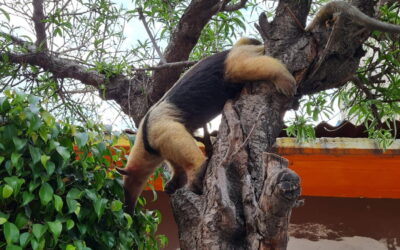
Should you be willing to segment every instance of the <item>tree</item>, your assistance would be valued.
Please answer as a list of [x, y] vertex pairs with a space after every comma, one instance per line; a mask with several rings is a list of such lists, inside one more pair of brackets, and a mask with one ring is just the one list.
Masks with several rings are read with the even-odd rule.
[[[260, 15], [257, 28], [264, 41], [266, 53], [282, 60], [298, 81], [297, 95], [292, 98], [283, 97], [266, 83], [248, 83], [238, 99], [228, 102], [225, 107], [217, 141], [205, 172], [203, 195], [196, 195], [183, 188], [171, 197], [180, 233], [182, 249], [285, 249], [287, 241], [287, 225], [291, 210], [300, 192], [299, 180], [296, 174], [287, 169], [287, 161], [270, 153], [274, 142], [283, 126], [283, 116], [287, 110], [301, 107], [305, 114], [293, 122], [288, 131], [300, 137], [308, 131], [306, 122], [330, 110], [330, 104], [324, 97], [333, 96], [350, 117], [366, 124], [371, 136], [377, 138], [386, 147], [396, 131], [391, 122], [400, 114], [399, 40], [393, 35], [375, 32], [361, 25], [342, 8], [333, 8], [329, 15], [318, 16], [317, 22], [308, 29], [304, 29], [311, 7], [327, 1], [313, 1], [280, 0], [275, 7], [273, 20], [268, 20], [265, 14]], [[150, 106], [157, 101], [178, 78], [186, 66], [209, 53], [223, 49], [235, 32], [233, 26], [245, 28], [244, 21], [250, 15], [246, 8], [258, 9], [262, 1], [251, 0], [229, 1], [209, 0], [177, 1], [134, 1], [138, 9], [125, 11], [108, 0], [51, 1], [35, 0], [28, 6], [24, 3], [3, 0], [3, 13], [7, 19], [12, 14], [30, 19], [35, 36], [32, 40], [15, 34], [10, 24], [2, 22], [1, 43], [1, 64], [3, 83], [13, 86], [20, 84], [36, 93], [46, 93], [63, 102], [75, 113], [81, 113], [65, 97], [72, 93], [98, 90], [102, 99], [115, 100], [121, 109], [138, 123]], [[400, 23], [398, 16], [399, 6], [396, 1], [352, 0], [352, 4], [368, 15], [378, 17], [393, 23]], [[122, 28], [131, 17], [140, 18], [151, 40], [131, 50], [121, 51]], [[151, 47], [156, 51], [160, 63], [156, 66], [147, 65], [154, 56]], [[151, 31], [155, 24], [161, 24], [160, 32], [154, 36]], [[165, 40], [169, 42], [162, 53], [157, 46]], [[88, 88], [76, 92], [76, 80]], [[365, 48], [370, 54], [357, 72], [361, 60], [366, 53]], [[140, 63], [132, 63], [140, 57]], [[394, 33], [399, 29], [391, 26]]]

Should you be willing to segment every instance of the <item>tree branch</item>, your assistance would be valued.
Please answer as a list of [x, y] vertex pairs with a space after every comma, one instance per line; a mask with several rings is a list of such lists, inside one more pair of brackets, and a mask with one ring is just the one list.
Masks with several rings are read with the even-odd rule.
[[157, 66], [153, 66], [145, 68], [141, 68], [133, 69], [135, 71], [143, 71], [154, 70], [158, 70], [170, 68], [180, 67], [185, 66], [183, 67], [191, 66], [197, 63], [197, 61], [183, 61], [181, 62], [175, 62], [162, 64]]
[[4, 60], [4, 55], [11, 63], [24, 64], [28, 64], [41, 67], [43, 69], [52, 73], [55, 77], [60, 78], [69, 78], [81, 81], [82, 83], [93, 86], [99, 88], [103, 84], [107, 82], [105, 76], [97, 72], [89, 70], [88, 68], [83, 66], [78, 62], [72, 60], [64, 59], [53, 56], [46, 54], [48, 53], [28, 53], [24, 54], [10, 53], [0, 53], [0, 60]]
[[25, 48], [30, 52], [35, 52], [36, 48], [33, 44], [13, 35], [5, 33], [0, 31], [0, 37], [3, 37], [7, 39], [10, 39], [13, 44], [21, 46]]
[[[164, 57], [167, 62], [174, 62], [185, 61], [189, 58], [189, 54], [197, 43], [202, 30], [211, 18], [217, 11], [214, 7], [218, 5], [221, 2], [218, 0], [192, 0], [182, 16], [173, 33], [170, 41], [164, 52]], [[150, 92], [150, 104], [156, 102], [178, 79], [183, 69], [183, 65], [182, 67], [167, 68], [155, 72], [152, 78], [153, 82], [153, 86]]]
[[143, 9], [141, 8], [137, 8], [138, 14], [139, 14], [139, 18], [142, 22], [148, 35], [149, 36], [154, 47], [154, 48], [159, 56], [160, 57], [160, 61], [164, 64], [167, 63], [167, 62], [162, 53], [152, 33], [151, 32], [147, 23], [145, 17], [143, 13]]
[[[366, 96], [368, 100], [375, 100], [375, 98], [373, 94], [371, 92], [364, 84], [361, 79], [355, 76], [350, 80], [366, 95]], [[383, 126], [382, 125], [381, 119], [376, 104], [372, 103], [371, 105], [370, 103], [372, 113], [374, 117], [377, 122], [379, 127]]]
[[244, 7], [245, 7], [245, 6], [248, 1], [249, 0], [239, 0], [241, 1], [235, 4], [227, 5], [226, 5], [219, 11], [223, 11], [232, 12], [238, 10]]
[[323, 6], [318, 12], [316, 16], [310, 24], [305, 30], [309, 31], [322, 24], [327, 20], [330, 19], [338, 13], [342, 13], [354, 22], [370, 30], [376, 30], [393, 33], [400, 33], [400, 26], [388, 23], [382, 22], [368, 16], [352, 5], [346, 2], [342, 1], [332, 1]]
[[43, 0], [33, 0], [32, 5], [33, 3], [33, 14], [32, 19], [34, 23], [36, 34], [37, 39], [35, 43], [36, 47], [43, 51], [47, 51], [48, 49], [46, 31], [45, 23], [42, 21], [45, 19], [43, 3]]

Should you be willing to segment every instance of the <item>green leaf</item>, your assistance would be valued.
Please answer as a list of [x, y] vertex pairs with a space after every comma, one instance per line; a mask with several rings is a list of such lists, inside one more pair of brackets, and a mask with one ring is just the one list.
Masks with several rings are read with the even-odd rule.
[[5, 16], [8, 21], [10, 21], [10, 17], [9, 13], [2, 8], [0, 8], [0, 12], [2, 12], [4, 16]]
[[111, 205], [111, 210], [114, 211], [118, 211], [122, 209], [123, 202], [122, 204], [122, 202], [118, 200], [114, 200]]
[[73, 220], [69, 219], [66, 221], [66, 226], [68, 231], [69, 230], [73, 228], [75, 224]]
[[71, 199], [80, 199], [82, 194], [82, 190], [81, 192], [80, 190], [76, 188], [72, 188], [68, 193], [66, 197], [68, 199], [66, 200]]
[[16, 226], [20, 229], [24, 227], [28, 222], [28, 218], [22, 213], [18, 213], [18, 215], [16, 217], [15, 222]]
[[50, 156], [44, 155], [43, 154], [40, 158], [41, 162], [44, 168], [45, 167], [46, 169], [46, 164], [47, 162], [50, 158]]
[[4, 178], [5, 182], [10, 185], [13, 189], [14, 197], [18, 194], [21, 187], [24, 182], [25, 184], [25, 180], [17, 177], [15, 176], [11, 176], [13, 177], [8, 177]]
[[44, 234], [47, 230], [47, 226], [40, 224], [33, 224], [32, 228], [32, 232], [36, 239], [39, 240], [40, 240], [40, 239]]
[[133, 222], [132, 218], [129, 214], [125, 213], [124, 212], [124, 216], [127, 221], [127, 228], [130, 228]]
[[29, 192], [33, 192], [40, 184], [40, 183], [35, 181], [31, 181], [29, 184], [29, 189], [28, 187]]
[[13, 188], [7, 184], [3, 186], [2, 193], [2, 197], [6, 199], [7, 198], [11, 196], [13, 192]]
[[98, 218], [99, 220], [103, 214], [107, 203], [107, 199], [101, 198], [102, 199], [97, 199], [94, 204], [95, 211]]
[[11, 162], [13, 166], [17, 166], [18, 165], [18, 161], [19, 159], [22, 155], [15, 152], [13, 152], [11, 156]]
[[41, 114], [44, 121], [45, 121], [46, 125], [50, 127], [54, 126], [55, 120], [53, 116], [48, 112], [47, 111], [43, 111]]
[[66, 247], [66, 250], [76, 250], [75, 246], [74, 246], [70, 244], [69, 243]]
[[39, 148], [34, 147], [30, 145], [29, 144], [29, 148], [30, 154], [32, 158], [33, 163], [35, 164], [41, 160], [41, 153]]
[[4, 161], [5, 157], [1, 156], [0, 157], [0, 166], [3, 161]]
[[0, 217], [0, 225], [2, 225], [9, 220], [5, 219], [7, 218]]
[[17, 151], [18, 151], [22, 150], [25, 146], [27, 142], [27, 139], [21, 139], [15, 136], [14, 135], [13, 140], [14, 144]]
[[39, 241], [34, 238], [32, 238], [31, 241], [31, 245], [33, 250], [43, 250], [45, 247], [45, 238], [40, 239]]
[[21, 206], [25, 206], [33, 200], [35, 196], [32, 193], [28, 192], [24, 191], [26, 192], [23, 192], [22, 197], [23, 201], [21, 205]]
[[48, 161], [46, 164], [46, 170], [48, 175], [50, 176], [54, 173], [55, 169], [55, 165], [52, 161]]
[[6, 250], [21, 250], [23, 249], [19, 246], [14, 245], [10, 244], [12, 245], [7, 245]]
[[47, 143], [49, 136], [48, 132], [46, 128], [46, 127], [43, 127], [39, 129], [39, 135], [45, 143], [46, 141]]
[[49, 227], [50, 232], [52, 233], [55, 240], [57, 240], [62, 230], [62, 223], [59, 221], [57, 220], [53, 222], [47, 222], [47, 224]]
[[39, 195], [42, 205], [47, 205], [52, 199], [54, 193], [53, 189], [48, 183], [44, 183], [41, 187], [39, 191]]
[[63, 201], [61, 197], [57, 195], [55, 195], [53, 196], [54, 202], [54, 206], [56, 210], [56, 211], [60, 213], [62, 210], [63, 205]]
[[78, 208], [78, 203], [77, 201], [73, 199], [68, 199], [67, 197], [66, 203], [67, 201], [67, 205], [69, 209], [68, 213], [70, 213], [75, 212]]
[[[43, 125], [42, 121], [39, 117], [35, 115], [36, 116], [34, 116], [30, 119], [30, 123], [29, 130], [31, 132], [36, 131], [41, 128], [42, 124]], [[33, 110], [33, 111], [37, 111], [35, 110]], [[34, 113], [36, 112], [33, 112], [33, 114]], [[32, 110], [31, 108], [31, 112]]]
[[91, 190], [87, 189], [85, 191], [86, 196], [91, 200], [94, 201], [99, 198], [97, 196], [97, 195], [95, 190]]
[[80, 148], [81, 148], [86, 145], [87, 141], [88, 141], [88, 137], [89, 138], [87, 133], [77, 133], [75, 137], [76, 143], [79, 149]]
[[16, 243], [18, 242], [19, 236], [19, 231], [16, 225], [12, 223], [8, 222], [6, 222], [3, 226], [4, 234], [7, 244]]
[[80, 214], [80, 210], [81, 206], [79, 202], [77, 202], [76, 205], [76, 209], [74, 211], [75, 214], [78, 215]]
[[24, 232], [26, 233], [22, 233], [20, 236], [19, 241], [20, 246], [24, 248], [30, 241], [31, 237], [31, 234], [28, 232]]
[[87, 225], [82, 223], [78, 223], [77, 226], [81, 235], [85, 235], [87, 232], [88, 227]]
[[64, 160], [68, 160], [70, 158], [70, 154], [68, 150], [66, 150], [68, 149], [62, 146], [57, 146], [56, 149], [57, 152], [62, 156]]

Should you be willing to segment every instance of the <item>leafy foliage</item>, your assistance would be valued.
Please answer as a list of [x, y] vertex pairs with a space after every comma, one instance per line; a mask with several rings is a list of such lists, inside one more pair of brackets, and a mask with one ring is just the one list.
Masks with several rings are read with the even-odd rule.
[[120, 176], [109, 168], [127, 152], [112, 146], [113, 139], [105, 140], [95, 125], [89, 125], [85, 128], [77, 127], [61, 122], [57, 122], [52, 115], [41, 107], [39, 98], [31, 95], [6, 91], [0, 100], [0, 243], [2, 249], [155, 249], [166, 242], [166, 238], [154, 235], [161, 216], [157, 211], [137, 210], [133, 217], [123, 212], [121, 199], [123, 195]]

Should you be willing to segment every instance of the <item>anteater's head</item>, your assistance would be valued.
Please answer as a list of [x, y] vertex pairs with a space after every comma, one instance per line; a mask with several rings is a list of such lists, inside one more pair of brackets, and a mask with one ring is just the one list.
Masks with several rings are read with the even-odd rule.
[[133, 214], [133, 213], [137, 200], [143, 189], [147, 179], [147, 177], [144, 177], [137, 173], [139, 171], [135, 171], [128, 168], [116, 168], [116, 169], [123, 177], [123, 184], [125, 201], [124, 202], [124, 211], [129, 214]]

